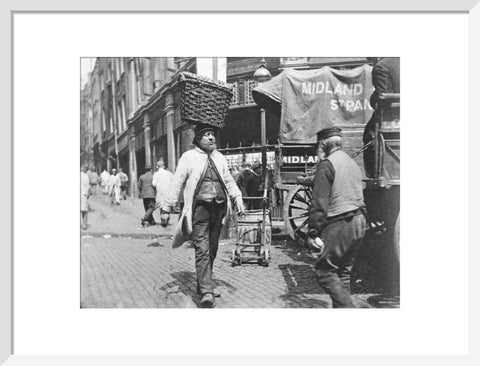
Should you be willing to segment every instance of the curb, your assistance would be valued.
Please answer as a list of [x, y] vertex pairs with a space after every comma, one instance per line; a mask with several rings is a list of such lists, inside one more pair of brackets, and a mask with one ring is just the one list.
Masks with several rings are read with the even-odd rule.
[[[82, 232], [81, 235], [82, 238], [90, 238], [88, 237], [97, 238], [104, 238], [105, 236], [109, 236], [106, 238], [124, 238], [145, 239], [154, 239], [158, 238], [165, 239], [172, 239], [174, 235], [170, 234], [165, 234], [143, 233], [123, 233], [101, 232]], [[280, 233], [276, 234], [272, 234], [272, 239], [277, 240], [287, 240], [290, 238], [288, 234], [284, 233]]]
[[123, 233], [101, 232], [82, 232], [81, 236], [82, 238], [87, 237], [100, 238], [104, 238], [107, 236], [109, 236], [105, 238], [126, 238], [145, 239], [155, 239], [157, 238], [170, 239], [174, 238], [172, 234], [165, 234], [143, 233], [145, 234], [139, 233]]

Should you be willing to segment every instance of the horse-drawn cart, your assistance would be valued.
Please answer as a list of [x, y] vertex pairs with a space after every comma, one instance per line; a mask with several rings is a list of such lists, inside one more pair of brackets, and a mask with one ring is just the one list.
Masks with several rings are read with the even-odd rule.
[[[293, 239], [303, 242], [307, 237], [309, 209], [312, 199], [313, 183], [316, 164], [318, 160], [316, 153], [316, 132], [324, 127], [337, 126], [343, 130], [344, 151], [352, 156], [364, 173], [365, 179], [364, 195], [367, 208], [367, 219], [370, 229], [370, 234], [379, 233], [386, 237], [386, 243], [394, 246], [398, 259], [399, 245], [400, 157], [400, 94], [385, 94], [380, 96], [375, 112], [368, 102], [373, 90], [371, 79], [371, 66], [366, 65], [352, 70], [336, 70], [326, 67], [316, 70], [286, 70], [268, 82], [260, 85], [253, 90], [253, 97], [257, 105], [281, 117], [279, 142], [275, 145], [267, 145], [271, 181], [268, 192], [269, 213], [276, 213], [272, 219], [282, 219], [287, 232]], [[235, 152], [231, 149], [222, 149], [225, 154], [235, 153], [249, 155], [249, 148], [242, 148]], [[368, 132], [369, 140], [364, 144], [364, 136]]]
[[[400, 202], [400, 140], [399, 117], [400, 97], [398, 94], [382, 95], [379, 104], [379, 118], [373, 120], [372, 133], [374, 138], [354, 151], [349, 151], [353, 159], [364, 154], [370, 157], [364, 159], [366, 166], [364, 170], [372, 172], [371, 176], [364, 179], [365, 184], [364, 195], [367, 208], [367, 219], [371, 234], [379, 231], [386, 235], [387, 241], [393, 245], [398, 259], [399, 254]], [[295, 186], [279, 186], [287, 190], [283, 206], [283, 218], [288, 234], [295, 239], [305, 240], [307, 235], [309, 209], [311, 202], [315, 169], [313, 168], [298, 176]]]

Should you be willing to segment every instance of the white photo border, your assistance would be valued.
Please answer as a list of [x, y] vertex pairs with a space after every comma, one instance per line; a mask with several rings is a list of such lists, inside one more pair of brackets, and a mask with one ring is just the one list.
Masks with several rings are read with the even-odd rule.
[[[2, 158], [11, 178], [1, 181], [2, 202], [10, 202], [1, 208], [2, 228], [0, 235], [1, 248], [0, 253], [1, 267], [0, 283], [3, 296], [0, 305], [1, 326], [0, 362], [7, 358], [6, 365], [71, 364], [138, 364], [157, 364], [162, 361], [168, 364], [196, 363], [223, 364], [237, 364], [258, 361], [278, 364], [296, 362], [309, 363], [321, 361], [326, 362], [363, 362], [371, 364], [397, 363], [403, 364], [415, 358], [411, 356], [374, 356], [370, 357], [332, 356], [265, 356], [261, 357], [239, 356], [234, 357], [220, 356], [214, 358], [193, 356], [98, 356], [20, 356], [12, 354], [13, 314], [12, 293], [13, 289], [12, 268], [13, 231], [12, 225], [14, 206], [12, 192], [14, 188], [13, 169], [19, 169], [13, 166], [12, 148], [13, 136], [12, 128], [13, 124], [12, 92], [14, 87], [11, 71], [13, 67], [12, 42], [12, 34], [13, 12], [17, 12], [18, 4], [15, 8], [8, 2], [2, 5], [3, 27], [6, 31], [1, 36], [10, 57], [5, 56], [1, 61], [4, 74], [1, 99], [4, 121], [11, 121], [11, 124], [4, 122], [6, 128], [2, 134]], [[472, 6], [479, 0], [458, 2], [449, 1], [437, 2], [426, 5], [426, 1], [403, 2], [403, 8], [394, 3], [391, 8], [402, 11], [466, 11], [470, 13], [470, 80], [480, 81], [479, 72], [474, 66], [480, 64], [478, 49], [480, 29], [480, 5]], [[425, 356], [415, 360], [423, 362], [470, 364], [474, 364], [475, 354], [474, 340], [478, 341], [478, 320], [474, 310], [479, 306], [477, 285], [478, 272], [475, 259], [480, 250], [473, 244], [478, 242], [479, 236], [470, 225], [469, 233], [470, 305], [470, 356], [429, 357]], [[476, 136], [480, 134], [480, 127], [472, 121], [480, 120], [479, 112], [472, 107], [479, 101], [479, 93], [474, 82], [470, 82], [469, 91], [470, 119], [469, 159], [469, 188], [470, 200], [469, 215], [472, 223], [477, 222], [478, 216], [474, 209], [480, 195], [472, 188], [480, 186], [478, 176], [473, 167], [478, 166], [475, 151]], [[358, 3], [346, 1], [336, 8], [329, 6], [321, 7], [311, 4], [309, 9], [332, 11], [389, 11], [384, 3], [371, 5], [372, 1], [358, 9]], [[28, 10], [45, 11], [66, 10], [66, 5], [59, 2], [48, 8], [41, 9], [32, 1], [29, 5], [22, 4], [22, 9]], [[96, 0], [95, 4], [84, 4], [95, 12], [105, 9], [100, 2]], [[222, 3], [215, 7], [201, 6], [205, 10], [218, 9], [226, 5]], [[159, 4], [149, 4], [148, 9], [158, 9]], [[270, 9], [279, 9], [277, 1]], [[302, 10], [296, 1], [296, 8], [288, 10]], [[117, 8], [119, 3], [109, 9]], [[69, 6], [78, 8], [74, 3]], [[76, 12], [72, 9], [66, 12]], [[4, 82], [11, 79], [11, 83]], [[139, 9], [143, 4], [138, 4]]]

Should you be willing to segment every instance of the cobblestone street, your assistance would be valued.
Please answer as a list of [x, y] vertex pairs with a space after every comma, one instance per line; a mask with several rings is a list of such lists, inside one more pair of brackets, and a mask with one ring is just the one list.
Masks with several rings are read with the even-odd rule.
[[[89, 228], [81, 233], [81, 306], [85, 308], [148, 308], [194, 308], [199, 306], [199, 298], [196, 293], [196, 280], [194, 266], [194, 250], [186, 245], [176, 249], [171, 249], [171, 232], [175, 219], [166, 229], [159, 226], [141, 228], [140, 220], [143, 210], [141, 200], [129, 198], [117, 206], [111, 206], [106, 196], [98, 194], [90, 198]], [[216, 301], [216, 308], [331, 308], [331, 300], [318, 286], [313, 269], [314, 260], [304, 248], [289, 240], [281, 233], [274, 236], [271, 248], [271, 261], [268, 268], [255, 263], [232, 267], [230, 259], [234, 243], [224, 243], [220, 245], [214, 268], [215, 280], [221, 296]], [[398, 307], [398, 302], [379, 296], [381, 282], [373, 266], [375, 259], [367, 249], [360, 253], [358, 263], [352, 275], [353, 297], [358, 307]]]

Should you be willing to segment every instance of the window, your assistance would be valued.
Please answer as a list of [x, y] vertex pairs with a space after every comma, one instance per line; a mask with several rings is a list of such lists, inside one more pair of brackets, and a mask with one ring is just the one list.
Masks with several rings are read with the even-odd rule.
[[242, 79], [238, 80], [228, 83], [233, 86], [233, 96], [229, 107], [234, 107], [238, 106], [247, 105], [255, 103], [252, 96], [252, 92], [256, 85], [254, 79]]
[[127, 127], [126, 119], [125, 102], [125, 97], [123, 96], [118, 103], [117, 110], [118, 119], [119, 123], [119, 128], [120, 132], [124, 131]]
[[252, 92], [255, 87], [255, 81], [252, 79], [248, 80], [245, 80], [245, 104], [250, 104], [255, 103], [253, 98], [252, 96]]
[[113, 133], [114, 132], [114, 128], [112, 115], [111, 114], [109, 119], [110, 125], [109, 125], [110, 127], [110, 133]]
[[116, 81], [118, 81], [119, 80], [121, 75], [120, 68], [120, 60], [119, 58], [115, 58], [115, 73]]
[[121, 112], [121, 102], [118, 102], [117, 107], [117, 114], [118, 118], [117, 119], [119, 127], [119, 132], [122, 132], [124, 129], [123, 116]]
[[104, 110], [102, 110], [101, 117], [102, 127], [102, 131], [104, 132], [106, 131], [106, 127], [105, 114]]
[[119, 59], [119, 65], [120, 75], [121, 75], [125, 72], [124, 67], [124, 61], [122, 57], [120, 58]]
[[126, 110], [125, 96], [122, 96], [121, 101], [121, 110], [122, 118], [124, 125], [124, 129], [128, 128], [127, 127]]
[[230, 106], [237, 106], [240, 104], [239, 100], [238, 83], [236, 80], [235, 82], [231, 84], [233, 87], [233, 95]]

